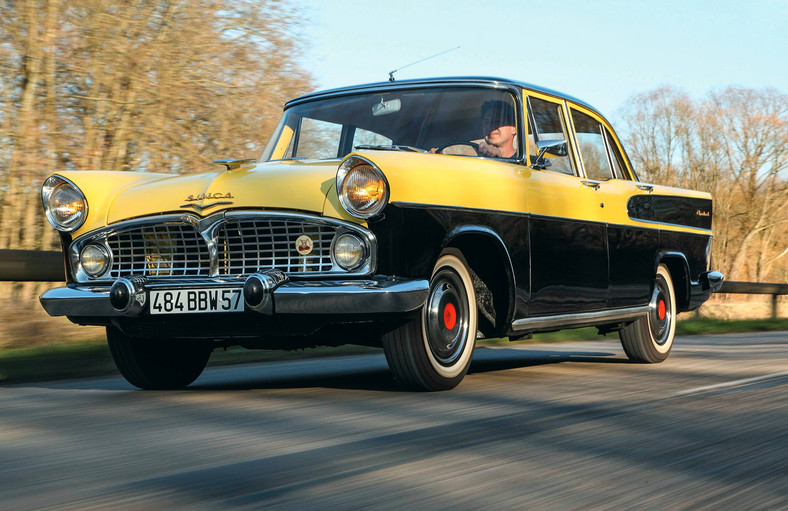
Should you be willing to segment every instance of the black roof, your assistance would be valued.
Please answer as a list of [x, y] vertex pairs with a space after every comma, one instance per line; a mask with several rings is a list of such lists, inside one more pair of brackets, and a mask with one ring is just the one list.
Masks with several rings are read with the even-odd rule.
[[286, 108], [302, 103], [333, 96], [373, 91], [381, 89], [411, 88], [420, 86], [463, 85], [472, 85], [504, 88], [514, 86], [568, 100], [581, 105], [592, 110], [601, 116], [602, 114], [595, 108], [584, 101], [572, 96], [551, 89], [520, 81], [497, 77], [468, 76], [470, 77], [463, 77], [428, 78], [380, 82], [337, 88], [309, 93], [293, 99], [284, 104]]

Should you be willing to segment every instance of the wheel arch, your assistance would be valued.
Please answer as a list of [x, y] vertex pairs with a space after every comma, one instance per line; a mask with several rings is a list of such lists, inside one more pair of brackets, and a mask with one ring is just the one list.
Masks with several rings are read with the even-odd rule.
[[[487, 226], [465, 225], [456, 228], [448, 232], [441, 248], [456, 248], [462, 253], [471, 269], [477, 297], [477, 307], [479, 311], [479, 328], [485, 336], [500, 336], [506, 333], [514, 315], [516, 282], [514, 270], [509, 252], [500, 236]], [[485, 287], [492, 296], [492, 303], [488, 303]], [[477, 277], [482, 282], [477, 282]]]
[[688, 310], [690, 299], [690, 291], [689, 264], [687, 258], [682, 252], [672, 251], [660, 251], [655, 262], [654, 269], [654, 275], [656, 275], [657, 267], [661, 264], [666, 265], [670, 273], [676, 295], [677, 307], [679, 311], [684, 311]]

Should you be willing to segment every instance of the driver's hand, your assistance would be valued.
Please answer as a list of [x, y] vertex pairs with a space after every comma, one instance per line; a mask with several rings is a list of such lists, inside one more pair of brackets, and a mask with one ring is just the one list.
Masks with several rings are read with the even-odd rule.
[[480, 156], [497, 157], [501, 157], [501, 152], [499, 148], [489, 144], [485, 141], [481, 141], [478, 148], [477, 152], [478, 152]]

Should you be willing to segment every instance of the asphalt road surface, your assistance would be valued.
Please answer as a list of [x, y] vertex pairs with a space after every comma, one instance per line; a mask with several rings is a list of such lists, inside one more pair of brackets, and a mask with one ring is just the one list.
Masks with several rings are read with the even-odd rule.
[[171, 392], [138, 392], [118, 377], [0, 386], [0, 509], [191, 509], [659, 509], [788, 509], [788, 332], [677, 338], [671, 358], [659, 365], [628, 364], [617, 340], [565, 344], [513, 345], [477, 349], [471, 373], [456, 390], [439, 393], [402, 392], [393, 382], [382, 355], [209, 368], [190, 390]]

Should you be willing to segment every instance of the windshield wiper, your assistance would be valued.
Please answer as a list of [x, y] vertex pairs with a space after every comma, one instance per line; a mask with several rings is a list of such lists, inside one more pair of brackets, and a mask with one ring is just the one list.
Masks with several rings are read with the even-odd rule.
[[401, 151], [405, 151], [426, 153], [427, 151], [423, 149], [411, 146], [405, 145], [358, 145], [353, 148], [359, 150], [380, 150]]

